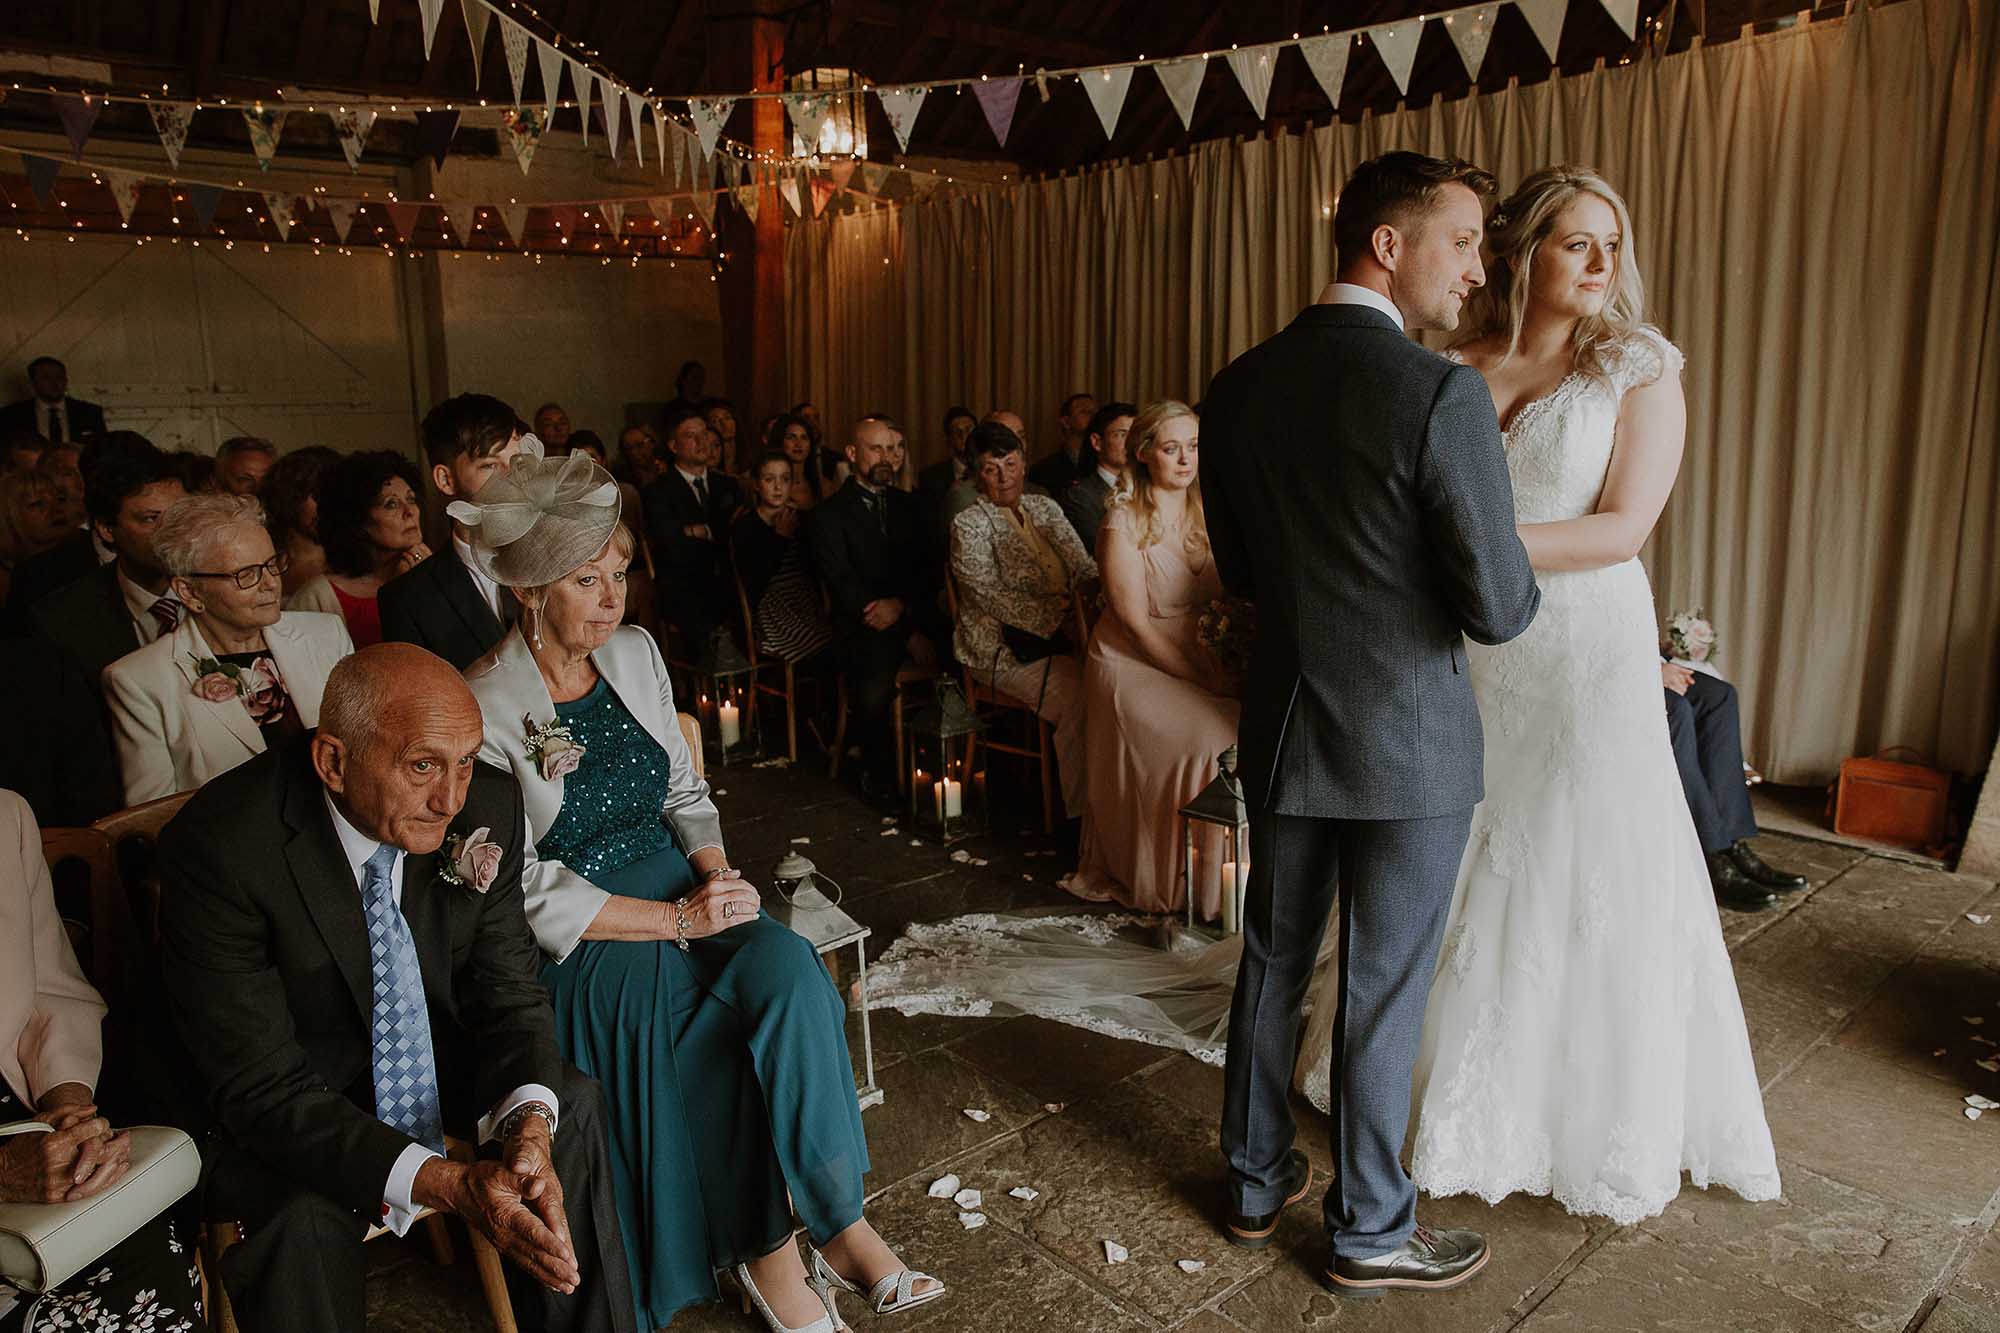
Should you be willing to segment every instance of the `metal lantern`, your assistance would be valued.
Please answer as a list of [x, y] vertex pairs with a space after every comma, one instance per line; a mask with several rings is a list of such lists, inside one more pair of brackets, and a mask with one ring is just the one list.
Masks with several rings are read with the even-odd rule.
[[[1188, 804], [1179, 810], [1183, 823], [1183, 870], [1188, 926], [1195, 926], [1197, 884], [1215, 881], [1222, 886], [1222, 927], [1226, 934], [1240, 931], [1244, 898], [1248, 881], [1248, 817], [1242, 786], [1236, 775], [1237, 749], [1231, 745], [1218, 756], [1218, 775]], [[1195, 831], [1198, 824], [1223, 829], [1223, 847], [1220, 862], [1212, 867], [1198, 865]]]
[[730, 762], [754, 757], [761, 753], [760, 738], [749, 724], [755, 669], [724, 631], [714, 637], [693, 670], [696, 689], [697, 718], [701, 726], [705, 752], [719, 768]]
[[982, 728], [958, 681], [944, 676], [935, 681], [935, 699], [909, 711], [904, 722], [912, 829], [920, 835], [947, 845], [981, 833], [986, 828], [986, 782], [982, 754], [976, 742]]
[[851, 995], [861, 1029], [863, 1067], [856, 1093], [861, 1110], [883, 1103], [884, 1093], [876, 1082], [868, 994], [866, 942], [872, 934], [869, 928], [856, 921], [840, 907], [841, 887], [797, 851], [790, 851], [773, 867], [770, 878], [778, 900], [764, 904], [768, 915], [807, 940], [827, 966], [838, 987], [841, 950], [854, 949], [855, 979]]
[[793, 117], [792, 155], [799, 159], [830, 158], [865, 158], [868, 144], [864, 89], [859, 75], [846, 68], [813, 68], [789, 79], [790, 92], [805, 99], [806, 112], [820, 116], [816, 138], [809, 143], [800, 130], [797, 118]]

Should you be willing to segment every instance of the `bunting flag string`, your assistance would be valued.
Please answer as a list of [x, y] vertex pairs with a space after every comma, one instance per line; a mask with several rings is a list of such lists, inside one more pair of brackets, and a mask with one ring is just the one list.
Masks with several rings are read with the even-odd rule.
[[641, 94], [627, 89], [624, 94], [628, 117], [628, 129], [638, 165], [644, 167], [643, 140], [643, 118], [646, 102]]
[[732, 97], [705, 99], [690, 99], [688, 105], [703, 156], [712, 156], [723, 126], [733, 109], [736, 99]]
[[480, 0], [460, 0], [464, 21], [470, 42], [475, 92], [480, 88], [481, 72], [485, 42], [491, 18], [495, 12]]
[[334, 113], [332, 117], [337, 135], [340, 140], [343, 152], [351, 170], [358, 171], [367, 139], [377, 118], [375, 110], [342, 108]]
[[417, 203], [401, 201], [392, 201], [385, 205], [391, 222], [397, 233], [406, 243], [413, 239], [417, 222], [420, 215], [420, 207]]
[[522, 204], [510, 204], [498, 207], [504, 227], [513, 243], [518, 246], [526, 246], [526, 221], [530, 206]]
[[995, 80], [983, 80], [972, 85], [983, 114], [1001, 147], [1005, 148], [1021, 90], [1022, 80], [1018, 78], [1003, 78]]
[[59, 165], [54, 159], [23, 153], [22, 158], [23, 168], [29, 182], [31, 190], [39, 206], [45, 210], [51, 206], [52, 196], [51, 191], [59, 170]]
[[614, 163], [618, 160], [623, 106], [623, 99], [617, 95], [617, 90], [599, 74], [597, 91], [611, 159]]
[[1351, 40], [1344, 34], [1316, 36], [1301, 40], [1298, 49], [1330, 102], [1337, 110], [1352, 45]]
[[1275, 44], [1230, 51], [1227, 60], [1260, 120], [1265, 116], [1278, 48]]
[[805, 151], [809, 154], [817, 152], [822, 129], [832, 101], [827, 95], [819, 93], [786, 94], [781, 100], [793, 123], [797, 139], [805, 145]]
[[59, 119], [72, 148], [73, 161], [82, 161], [83, 147], [103, 110], [104, 102], [96, 97], [59, 94], [52, 99]]
[[587, 147], [589, 142], [589, 120], [591, 89], [594, 76], [579, 62], [573, 59], [567, 60], [572, 87], [575, 95], [583, 144]]
[[1462, 12], [1446, 16], [1443, 21], [1471, 79], [1477, 81], [1490, 42], [1499, 7], [1497, 0], [1468, 13]]
[[531, 37], [527, 30], [504, 14], [498, 14], [502, 43], [509, 71], [513, 97], [513, 105], [517, 108], [521, 105]]
[[738, 206], [752, 225], [758, 221], [760, 204], [758, 190], [751, 186], [738, 187], [736, 194]]
[[437, 168], [442, 169], [450, 144], [460, 120], [460, 113], [455, 110], [426, 110], [415, 113], [419, 142], [426, 153], [431, 156]]
[[216, 212], [223, 191], [220, 187], [207, 184], [196, 184], [189, 187], [188, 193], [189, 201], [193, 206], [197, 221], [204, 230], [213, 226]]
[[830, 163], [829, 172], [834, 192], [845, 190], [855, 173], [857, 163], [851, 159]]
[[153, 124], [171, 165], [178, 170], [179, 156], [187, 136], [193, 105], [188, 103], [156, 102], [148, 106]]
[[117, 205], [122, 223], [129, 223], [144, 181], [139, 175], [130, 172], [105, 169], [101, 172]]
[[1132, 66], [1120, 66], [1094, 71], [1081, 80], [1108, 139], [1113, 136], [1131, 82]]
[[293, 220], [293, 197], [284, 193], [268, 192], [261, 195], [273, 226], [278, 232], [280, 240], [287, 240]]
[[444, 6], [444, 0], [418, 0], [422, 23], [424, 53], [427, 60], [431, 57], [435, 37]]
[[564, 61], [559, 51], [548, 44], [536, 42], [536, 51], [542, 79], [545, 101], [544, 124], [552, 123], [560, 94], [560, 84]]
[[803, 212], [797, 183], [795, 178], [787, 176], [780, 182], [779, 189], [782, 198], [793, 215], [802, 218]]
[[1566, 13], [1568, 0], [1514, 0], [1516, 6], [1527, 20], [1551, 62], [1556, 62], [1561, 33]]
[[278, 144], [287, 114], [285, 110], [258, 107], [242, 109], [242, 115], [248, 128], [254, 152], [262, 170], [268, 170]]
[[929, 90], [925, 87], [877, 90], [878, 100], [887, 115], [901, 150], [907, 153], [910, 135]]
[[1415, 19], [1380, 25], [1367, 29], [1367, 35], [1377, 50], [1401, 94], [1407, 94], [1409, 77], [1412, 69], [1424, 21], [1423, 16]]
[[533, 107], [522, 107], [508, 113], [503, 123], [503, 129], [524, 177], [528, 174], [537, 146], [547, 126], [542, 113]]
[[667, 170], [667, 120], [656, 105], [654, 112], [654, 124], [656, 144], [656, 157], [659, 171], [663, 173]]
[[1628, 40], [1635, 40], [1636, 32], [1638, 0], [1601, 0], [1603, 6], [1617, 24]]
[[347, 241], [350, 233], [356, 205], [346, 200], [322, 200], [322, 206], [328, 215], [338, 241], [344, 245]]
[[1207, 71], [1207, 60], [1198, 56], [1154, 65], [1154, 70], [1182, 122], [1184, 131], [1191, 130], [1192, 116], [1199, 92]]

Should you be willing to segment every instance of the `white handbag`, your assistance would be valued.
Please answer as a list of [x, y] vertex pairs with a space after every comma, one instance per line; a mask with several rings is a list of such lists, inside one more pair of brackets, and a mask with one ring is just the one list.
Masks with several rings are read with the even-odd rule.
[[[50, 1204], [0, 1204], [0, 1281], [35, 1295], [53, 1289], [124, 1241], [192, 1190], [199, 1178], [200, 1158], [193, 1141], [180, 1130], [160, 1126], [132, 1126], [129, 1171], [109, 1190], [77, 1202]], [[47, 1131], [49, 1127], [37, 1120], [0, 1126], [0, 1139], [16, 1133]]]

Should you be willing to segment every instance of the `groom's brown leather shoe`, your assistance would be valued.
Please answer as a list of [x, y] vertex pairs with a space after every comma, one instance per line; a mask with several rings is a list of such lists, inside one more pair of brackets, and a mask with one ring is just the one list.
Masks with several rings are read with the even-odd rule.
[[1323, 1285], [1337, 1294], [1361, 1294], [1390, 1289], [1439, 1290], [1452, 1288], [1470, 1279], [1486, 1265], [1491, 1254], [1482, 1235], [1469, 1230], [1435, 1230], [1419, 1225], [1402, 1246], [1383, 1255], [1357, 1260], [1336, 1255], [1323, 1276]]
[[1230, 1210], [1225, 1229], [1226, 1238], [1237, 1247], [1253, 1250], [1265, 1249], [1273, 1239], [1282, 1210], [1303, 1199], [1309, 1193], [1313, 1180], [1312, 1168], [1303, 1151], [1295, 1149], [1288, 1156], [1296, 1184], [1276, 1210], [1260, 1215], [1246, 1215]]

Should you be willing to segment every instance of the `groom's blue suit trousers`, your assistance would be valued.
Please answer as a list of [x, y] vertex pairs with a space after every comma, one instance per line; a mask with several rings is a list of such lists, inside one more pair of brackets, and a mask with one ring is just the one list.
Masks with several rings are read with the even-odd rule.
[[1324, 1218], [1336, 1254], [1359, 1258], [1381, 1254], [1400, 1246], [1415, 1226], [1415, 1190], [1399, 1159], [1410, 1116], [1411, 1079], [1439, 948], [1471, 822], [1470, 809], [1423, 819], [1363, 821], [1252, 813], [1252, 869], [1243, 919], [1244, 949], [1232, 1007], [1222, 1137], [1236, 1210], [1249, 1216], [1280, 1207], [1290, 1184], [1288, 1158], [1297, 1133], [1288, 1096], [1297, 1053], [1300, 1014], [1337, 890], [1341, 1003], [1333, 1038], [1331, 1085], [1332, 1153], [1338, 1171], [1325, 1196]]

